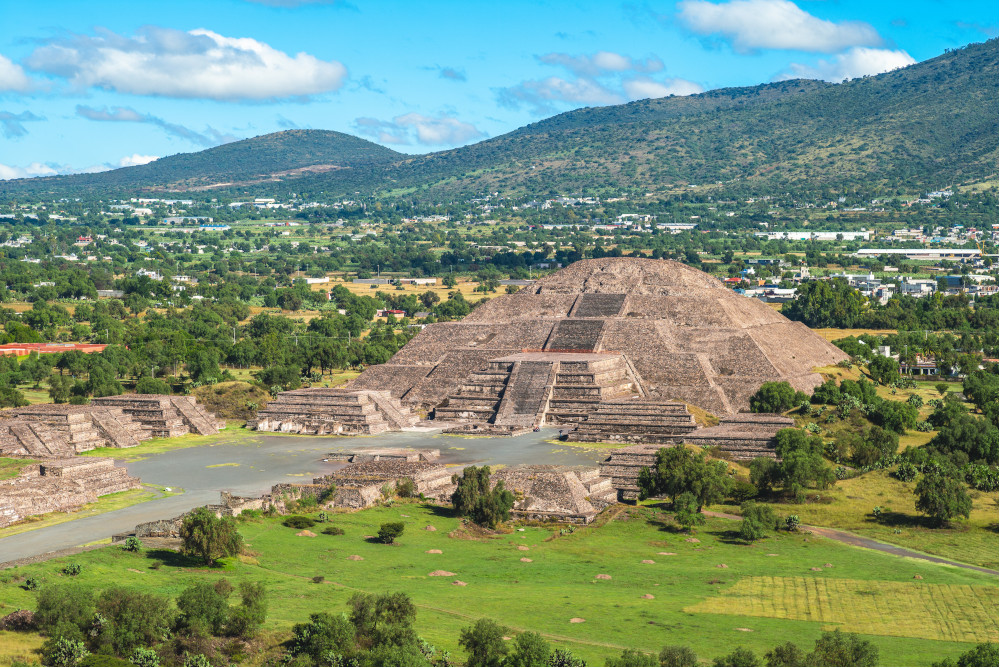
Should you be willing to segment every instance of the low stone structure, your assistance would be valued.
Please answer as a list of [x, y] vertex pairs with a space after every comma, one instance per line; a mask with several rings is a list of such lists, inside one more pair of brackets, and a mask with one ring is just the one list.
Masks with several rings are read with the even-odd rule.
[[60, 459], [47, 459], [37, 464], [27, 465], [16, 478], [0, 481], [0, 527], [9, 526], [30, 516], [59, 511], [67, 512], [76, 510], [85, 504], [94, 502], [100, 496], [139, 487], [139, 479], [129, 476], [125, 468], [115, 466], [112, 458], [84, 457], [73, 457]]
[[579, 442], [648, 443], [677, 443], [699, 427], [684, 403], [658, 400], [634, 400], [630, 401], [601, 401], [591, 413], [585, 416], [575, 429], [567, 435], [567, 440]]
[[490, 476], [492, 485], [502, 480], [505, 487], [515, 493], [516, 499], [512, 512], [512, 517], [540, 521], [553, 521], [586, 524], [591, 522], [601, 510], [617, 501], [617, 491], [612, 485], [610, 478], [601, 476], [598, 467], [579, 467], [536, 465], [526, 465], [501, 469]]
[[225, 423], [206, 410], [191, 397], [185, 396], [138, 394], [112, 396], [95, 398], [91, 401], [93, 406], [105, 408], [118, 408], [134, 420], [140, 423], [156, 437], [172, 437], [192, 433], [202, 435], [216, 434], [221, 429], [225, 427]]
[[282, 392], [258, 412], [256, 420], [248, 422], [248, 426], [260, 431], [265, 431], [320, 435], [329, 434], [376, 434], [388, 431], [396, 431], [413, 426], [418, 422], [418, 417], [403, 406], [387, 392], [375, 390], [347, 390], [339, 388], [308, 388]]
[[637, 498], [639, 490], [637, 480], [642, 467], [655, 468], [657, 450], [681, 443], [695, 444], [705, 447], [716, 446], [736, 461], [748, 461], [758, 457], [776, 458], [774, 447], [775, 436], [779, 430], [794, 426], [794, 420], [779, 415], [767, 414], [737, 414], [720, 422], [717, 426], [698, 429], [674, 440], [636, 445], [613, 451], [600, 468], [601, 475], [611, 478], [612, 484], [618, 491], [619, 499], [630, 500]]
[[382, 497], [382, 488], [387, 484], [394, 487], [406, 478], [414, 481], [414, 494], [423, 494], [428, 498], [444, 500], [449, 499], [456, 486], [452, 482], [452, 475], [445, 467], [435, 463], [422, 461], [415, 462], [399, 460], [383, 460], [354, 463], [329, 475], [314, 479], [313, 484], [327, 489], [332, 484], [337, 486], [333, 504], [338, 507], [363, 508], [376, 504]]
[[12, 422], [0, 422], [0, 432], [11, 436], [6, 440], [0, 434], [0, 450], [10, 448], [12, 452], [17, 453], [15, 441], [19, 444], [23, 454], [34, 456], [70, 455], [101, 447], [115, 447], [122, 448], [135, 447], [142, 441], [152, 437], [151, 432], [124, 412], [121, 408], [90, 405], [48, 404], [40, 404], [9, 409], [2, 413], [4, 418], [10, 418]]
[[329, 459], [336, 461], [346, 461], [352, 463], [357, 463], [371, 461], [377, 462], [390, 460], [394, 461], [415, 462], [423, 461], [428, 462], [437, 461], [440, 457], [440, 449], [373, 448], [362, 448], [350, 451], [338, 452], [333, 452], [328, 455]]

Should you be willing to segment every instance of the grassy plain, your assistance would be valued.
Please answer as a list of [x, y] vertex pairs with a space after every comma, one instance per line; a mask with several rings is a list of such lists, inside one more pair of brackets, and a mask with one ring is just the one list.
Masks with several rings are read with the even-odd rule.
[[[342, 536], [300, 537], [274, 519], [253, 520], [240, 526], [250, 552], [220, 569], [202, 569], [173, 553], [151, 550], [133, 554], [114, 546], [0, 573], [0, 613], [34, 605], [34, 596], [20, 587], [23, 578], [34, 576], [44, 584], [67, 581], [60, 569], [70, 562], [84, 567], [76, 581], [97, 588], [113, 582], [173, 597], [190, 584], [225, 577], [266, 582], [271, 598], [267, 630], [275, 640], [287, 637], [291, 626], [316, 611], [341, 612], [353, 591], [405, 591], [418, 606], [417, 631], [431, 643], [464, 658], [456, 642], [461, 629], [480, 616], [493, 616], [516, 630], [537, 630], [555, 645], [569, 648], [594, 666], [629, 646], [657, 652], [664, 644], [690, 644], [704, 664], [740, 645], [760, 653], [790, 639], [808, 649], [823, 630], [841, 627], [862, 632], [880, 648], [882, 665], [923, 665], [964, 652], [975, 641], [996, 640], [996, 576], [896, 557], [805, 535], [783, 533], [749, 546], [735, 538], [736, 522], [711, 518], [690, 543], [687, 535], [676, 531], [663, 510], [649, 507], [624, 508], [604, 525], [562, 534], [556, 529], [534, 526], [492, 537], [469, 538], [449, 509], [409, 503], [332, 516], [332, 522], [347, 532]], [[840, 608], [834, 615], [810, 615], [793, 606], [799, 589], [835, 595], [846, 590], [867, 603], [865, 609]], [[746, 590], [759, 591], [766, 578], [784, 583], [781, 591], [767, 592], [770, 608], [733, 604]], [[387, 521], [402, 521], [407, 528], [397, 545], [385, 546], [366, 539]], [[967, 614], [962, 633], [954, 633], [952, 603], [979, 604]], [[922, 610], [919, 625], [885, 623], [897, 610]], [[16, 652], [0, 635], [0, 657]], [[810, 606], [825, 595], [804, 594]], [[453, 573], [442, 578], [428, 575], [437, 569]], [[159, 569], [150, 568], [156, 559], [165, 563]]]
[[22, 468], [29, 465], [38, 463], [39, 460], [14, 458], [0, 457], [0, 480], [4, 480], [16, 477]]
[[84, 456], [109, 457], [130, 462], [142, 460], [152, 455], [164, 452], [196, 446], [239, 443], [254, 438], [255, 432], [242, 428], [240, 421], [229, 421], [224, 429], [220, 430], [219, 434], [203, 435], [188, 434], [183, 436], [168, 438], [154, 438], [143, 442], [138, 446], [126, 449], [109, 447], [97, 448], [80, 454]]

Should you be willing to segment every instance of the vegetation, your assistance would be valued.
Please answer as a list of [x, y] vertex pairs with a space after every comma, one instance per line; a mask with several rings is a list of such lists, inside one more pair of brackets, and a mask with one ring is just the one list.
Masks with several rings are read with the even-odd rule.
[[218, 517], [207, 508], [202, 507], [193, 511], [184, 518], [180, 531], [180, 536], [183, 542], [183, 550], [186, 554], [199, 558], [207, 567], [215, 564], [219, 559], [239, 554], [243, 546], [243, 538], [237, 530], [235, 521], [230, 517]]
[[489, 466], [478, 467], [473, 466], [464, 468], [462, 476], [452, 476], [458, 487], [451, 498], [459, 516], [467, 517], [476, 524], [494, 530], [500, 523], [508, 521], [510, 517], [510, 511], [514, 504], [514, 494], [504, 488], [503, 481], [499, 481], [491, 488]]

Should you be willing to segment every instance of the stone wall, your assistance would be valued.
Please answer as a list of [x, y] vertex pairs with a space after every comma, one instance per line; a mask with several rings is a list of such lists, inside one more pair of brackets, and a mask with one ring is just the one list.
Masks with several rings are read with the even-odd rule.
[[352, 390], [324, 388], [308, 388], [282, 392], [258, 412], [256, 419], [248, 422], [248, 426], [257, 430], [305, 434], [374, 434], [405, 429], [415, 424], [419, 419], [388, 392], [375, 390]]

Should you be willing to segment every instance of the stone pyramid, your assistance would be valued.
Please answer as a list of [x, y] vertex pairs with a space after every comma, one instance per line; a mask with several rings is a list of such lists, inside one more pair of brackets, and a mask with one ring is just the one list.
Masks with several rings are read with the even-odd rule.
[[848, 356], [800, 323], [792, 322], [758, 300], [736, 294], [710, 275], [673, 261], [636, 258], [605, 258], [580, 261], [510, 295], [502, 295], [477, 308], [462, 321], [429, 325], [386, 364], [370, 367], [348, 387], [355, 389], [388, 390], [405, 404], [431, 409], [448, 402], [477, 371], [488, 369], [491, 360], [527, 353], [543, 353], [555, 360], [564, 354], [619, 355], [636, 385], [636, 395], [651, 400], [680, 400], [723, 416], [748, 409], [748, 399], [764, 381], [786, 380], [797, 389], [809, 392], [823, 381], [813, 368], [833, 364]]

